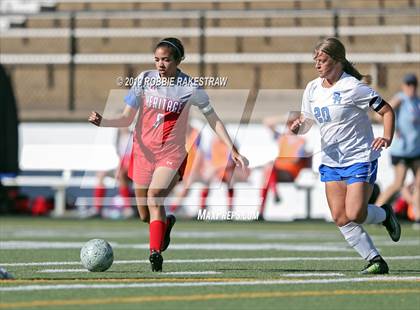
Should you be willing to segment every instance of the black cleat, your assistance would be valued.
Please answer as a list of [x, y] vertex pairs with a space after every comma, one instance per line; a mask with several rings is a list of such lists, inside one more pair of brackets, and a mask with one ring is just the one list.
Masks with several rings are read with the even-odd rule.
[[157, 251], [153, 251], [150, 256], [149, 258], [151, 265], [152, 271], [155, 272], [161, 272], [162, 270], [163, 259], [162, 255], [158, 252]]
[[368, 265], [359, 273], [367, 275], [383, 274], [387, 274], [389, 273], [389, 269], [387, 264], [383, 259], [381, 256], [376, 256], [376, 257], [369, 261]]
[[265, 219], [263, 215], [264, 214], [259, 213], [258, 216], [257, 221], [265, 221]]
[[401, 234], [401, 228], [396, 216], [393, 210], [391, 205], [387, 204], [384, 205], [380, 207], [385, 210], [386, 214], [386, 219], [382, 223], [386, 228], [392, 240], [395, 242], [399, 241]]
[[168, 247], [170, 243], [170, 236], [171, 230], [173, 227], [176, 221], [176, 217], [173, 215], [169, 215], [168, 214], [167, 219], [168, 226], [167, 226], [165, 234], [161, 251], [165, 251]]
[[274, 200], [276, 203], [280, 203], [282, 199], [281, 199], [280, 195], [276, 192], [274, 194]]
[[0, 280], [13, 279], [14, 279], [13, 275], [10, 273], [5, 269], [0, 267]]

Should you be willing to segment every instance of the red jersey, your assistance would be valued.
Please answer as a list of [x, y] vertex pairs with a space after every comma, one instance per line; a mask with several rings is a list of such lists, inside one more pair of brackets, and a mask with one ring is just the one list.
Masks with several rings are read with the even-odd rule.
[[171, 84], [162, 86], [162, 81], [157, 70], [143, 71], [136, 79], [136, 83], [130, 90], [125, 99], [126, 104], [131, 107], [139, 110], [134, 139], [138, 142], [144, 151], [155, 154], [169, 148], [172, 150], [178, 147], [180, 152], [185, 152], [185, 142], [189, 110], [191, 105], [197, 106], [205, 114], [213, 111], [209, 102], [209, 98], [205, 91], [194, 83], [190, 83], [191, 79], [189, 76], [178, 70], [176, 75], [173, 80], [169, 80]]

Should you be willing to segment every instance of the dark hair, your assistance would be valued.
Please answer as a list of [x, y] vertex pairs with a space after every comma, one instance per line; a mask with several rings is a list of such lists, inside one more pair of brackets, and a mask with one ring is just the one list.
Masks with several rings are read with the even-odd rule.
[[321, 51], [329, 55], [333, 59], [341, 63], [343, 67], [343, 71], [351, 75], [360, 81], [364, 77], [354, 66], [353, 64], [346, 59], [346, 53], [344, 45], [335, 37], [328, 37], [323, 40], [317, 44], [314, 50], [315, 55]]
[[418, 83], [417, 76], [413, 73], [408, 73], [410, 74], [406, 74], [403, 79], [404, 84], [408, 85], [412, 85], [416, 87], [417, 87]]
[[184, 55], [184, 48], [180, 40], [176, 38], [170, 37], [169, 38], [165, 38], [158, 43], [155, 48], [154, 51], [160, 47], [166, 47], [170, 49], [173, 57], [176, 62], [180, 62], [185, 58]]

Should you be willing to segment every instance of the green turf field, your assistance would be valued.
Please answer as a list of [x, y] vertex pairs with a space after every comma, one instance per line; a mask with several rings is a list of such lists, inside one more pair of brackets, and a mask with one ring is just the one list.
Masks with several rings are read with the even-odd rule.
[[[0, 219], [1, 244], [0, 264], [13, 274], [16, 280], [0, 280], [0, 309], [152, 309], [359, 309], [420, 309], [420, 232], [412, 230], [409, 224], [403, 226], [401, 242], [393, 243], [382, 226], [367, 226], [368, 230], [390, 266], [390, 274], [385, 276], [362, 276], [358, 274], [365, 264], [352, 249], [348, 248], [333, 223], [300, 222], [296, 223], [184, 222], [178, 221], [174, 227], [171, 246], [164, 254], [165, 261], [162, 273], [151, 273], [148, 260], [148, 226], [135, 220], [121, 221], [89, 220], [58, 220], [35, 218], [4, 218]], [[91, 273], [84, 270], [79, 262], [80, 247], [91, 238], [102, 238], [110, 242], [114, 250], [114, 263], [108, 271], [101, 273]]]

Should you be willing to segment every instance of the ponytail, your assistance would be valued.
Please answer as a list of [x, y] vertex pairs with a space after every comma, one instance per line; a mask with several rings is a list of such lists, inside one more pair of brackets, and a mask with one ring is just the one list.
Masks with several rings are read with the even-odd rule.
[[352, 63], [350, 63], [347, 59], [343, 59], [345, 60], [342, 62], [343, 67], [343, 71], [361, 81], [364, 76], [356, 69]]

